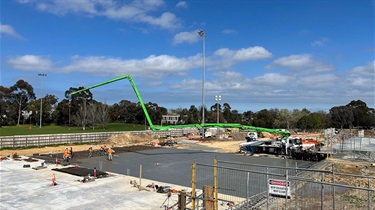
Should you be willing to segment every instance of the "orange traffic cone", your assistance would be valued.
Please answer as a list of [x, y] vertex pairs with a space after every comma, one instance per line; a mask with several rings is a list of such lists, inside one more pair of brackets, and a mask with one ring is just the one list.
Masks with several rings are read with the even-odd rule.
[[96, 167], [94, 167], [94, 178], [98, 178], [96, 176]]
[[58, 166], [58, 158], [56, 156], [56, 166]]
[[52, 182], [52, 186], [55, 186], [56, 184], [56, 180], [55, 173], [53, 173]]

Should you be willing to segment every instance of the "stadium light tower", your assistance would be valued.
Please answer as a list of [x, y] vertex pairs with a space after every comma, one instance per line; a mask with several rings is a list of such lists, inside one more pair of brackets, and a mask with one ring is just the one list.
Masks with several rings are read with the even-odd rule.
[[47, 76], [47, 74], [42, 73], [38, 73], [38, 76], [42, 77], [41, 78], [41, 95], [40, 110], [40, 121], [39, 128], [43, 127], [42, 126], [42, 112], [43, 108], [42, 104], [43, 94], [43, 78]]
[[205, 40], [206, 36], [204, 31], [201, 29], [200, 29], [196, 32], [202, 37], [203, 41], [203, 52], [202, 69], [202, 124], [206, 123], [205, 122], [205, 117], [204, 100], [204, 94], [205, 84], [204, 86], [205, 80]]
[[215, 101], [218, 101], [216, 102], [217, 104], [217, 123], [219, 123], [219, 104], [221, 100], [221, 96], [220, 95], [216, 95], [215, 97]]

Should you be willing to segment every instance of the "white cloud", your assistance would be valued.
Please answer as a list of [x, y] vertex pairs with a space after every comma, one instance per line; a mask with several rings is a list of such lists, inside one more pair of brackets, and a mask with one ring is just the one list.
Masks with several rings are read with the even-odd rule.
[[277, 73], [267, 73], [265, 74], [254, 78], [254, 82], [255, 80], [257, 84], [264, 86], [274, 86], [285, 85], [289, 82], [291, 78], [285, 75], [284, 75]]
[[235, 50], [231, 50], [227, 48], [222, 48], [214, 52], [214, 56], [217, 57], [215, 61], [216, 65], [222, 68], [228, 68], [233, 65], [238, 63], [247, 61], [264, 59], [272, 57], [272, 53], [268, 51], [264, 48], [259, 46], [254, 46], [256, 47], [241, 48], [243, 49]]
[[358, 88], [365, 89], [373, 89], [375, 92], [375, 60], [371, 62], [366, 66], [358, 66], [348, 71], [347, 74], [345, 81], [350, 84]]
[[174, 14], [169, 12], [165, 12], [159, 17], [155, 17], [143, 14], [135, 17], [134, 19], [140, 21], [138, 22], [142, 22], [157, 26], [167, 29], [171, 29], [180, 27], [180, 24], [178, 19]]
[[20, 56], [12, 58], [8, 60], [8, 63], [14, 67], [14, 68], [22, 70], [51, 70], [52, 66], [52, 65], [51, 61], [40, 56], [34, 55], [23, 55], [25, 56]]
[[149, 57], [139, 60], [135, 59], [123, 60], [125, 59], [107, 57], [103, 56], [92, 56], [86, 57], [74, 56], [72, 59], [72, 63], [66, 66], [59, 68], [61, 72], [84, 72], [92, 74], [107, 75], [112, 75], [117, 76], [125, 74], [129, 74], [133, 76], [158, 77], [162, 77], [162, 75], [168, 73], [172, 73], [177, 75], [181, 75], [181, 71], [186, 71], [199, 66], [200, 64], [200, 57], [196, 56], [189, 57], [185, 58], [177, 58], [173, 56], [165, 55], [150, 55]]
[[299, 55], [292, 55], [285, 57], [280, 58], [273, 61], [270, 65], [266, 66], [266, 69], [271, 69], [280, 67], [282, 68], [286, 68], [294, 70], [308, 69], [317, 72], [322, 72], [329, 71], [333, 69], [333, 66], [314, 60], [311, 55], [307, 54], [303, 54]]
[[183, 32], [177, 33], [174, 37], [173, 42], [174, 44], [178, 44], [186, 42], [191, 43], [197, 42], [199, 40], [199, 36], [197, 32], [198, 31], [193, 31], [189, 32]]
[[237, 50], [231, 50], [227, 48], [223, 48], [215, 51], [214, 53], [216, 56], [225, 57], [229, 57], [236, 61], [255, 60], [269, 58], [273, 55], [272, 54], [264, 48], [262, 47], [256, 46], [254, 47], [244, 48]]
[[321, 38], [318, 40], [312, 42], [311, 45], [317, 47], [321, 47], [325, 46], [328, 41], [328, 38], [322, 37], [324, 38]]
[[298, 78], [297, 79], [298, 87], [302, 88], [303, 89], [310, 89], [308, 90], [315, 89], [321, 89], [326, 91], [335, 86], [338, 84], [339, 79], [336, 75], [332, 74], [313, 74], [315, 75], [310, 75]]
[[188, 7], [188, 3], [187, 5], [186, 1], [181, 1], [177, 3], [176, 6], [178, 8], [187, 8]]
[[24, 39], [21, 35], [14, 30], [12, 26], [8, 25], [6, 25], [0, 24], [0, 33], [2, 34], [6, 34], [13, 37], [20, 39]]
[[100, 0], [96, 1], [88, 0], [67, 0], [63, 1], [59, 0], [48, 0], [44, 1], [34, 0], [24, 0], [18, 2], [25, 4], [30, 4], [40, 11], [51, 13], [57, 15], [65, 15], [69, 13], [86, 15], [91, 16], [103, 16], [112, 19], [116, 19], [131, 22], [144, 23], [159, 27], [166, 29], [173, 29], [180, 26], [180, 21], [175, 14], [167, 11], [164, 12], [160, 11], [160, 16], [154, 15], [158, 10], [162, 10], [165, 3], [163, 0], [134, 0], [129, 2], [110, 0]]
[[305, 54], [303, 55], [291, 55], [287, 57], [283, 57], [276, 60], [270, 65], [274, 66], [278, 66], [290, 68], [294, 69], [298, 69], [303, 68], [307, 66], [310, 66], [312, 62], [311, 55], [307, 55]]

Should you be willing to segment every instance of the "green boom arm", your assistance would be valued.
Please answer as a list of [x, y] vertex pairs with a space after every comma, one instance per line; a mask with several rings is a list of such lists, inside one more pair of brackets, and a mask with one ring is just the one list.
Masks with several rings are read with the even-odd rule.
[[125, 79], [128, 79], [133, 88], [134, 91], [138, 99], [145, 114], [147, 120], [150, 126], [150, 127], [153, 131], [156, 130], [155, 127], [152, 122], [146, 108], [138, 90], [134, 81], [130, 75], [123, 75], [107, 81], [91, 86], [77, 91], [71, 93], [70, 95], [73, 95], [83, 91], [91, 89], [108, 84], [114, 82]]
[[292, 134], [289, 132], [282, 131], [273, 129], [257, 127], [238, 124], [228, 123], [216, 123], [194, 124], [177, 125], [163, 126], [154, 126], [151, 120], [147, 110], [141, 97], [139, 92], [133, 79], [130, 75], [123, 75], [107, 81], [73, 92], [69, 95], [73, 95], [83, 91], [91, 89], [124, 79], [128, 79], [133, 88], [134, 91], [140, 103], [147, 120], [152, 130], [155, 131], [157, 130], [164, 131], [171, 129], [192, 128], [196, 127], [196, 128], [200, 129], [203, 127], [210, 128], [208, 127], [215, 128], [237, 128], [241, 130], [250, 130], [259, 132], [263, 131], [282, 135], [285, 139]]

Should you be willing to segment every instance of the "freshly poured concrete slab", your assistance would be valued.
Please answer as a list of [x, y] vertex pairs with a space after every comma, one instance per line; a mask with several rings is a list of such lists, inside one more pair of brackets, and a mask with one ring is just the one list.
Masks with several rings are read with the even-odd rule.
[[100, 170], [132, 176], [139, 177], [140, 173], [140, 165], [142, 165], [142, 177], [156, 181], [191, 187], [192, 162], [197, 162], [212, 165], [215, 157], [219, 160], [244, 163], [274, 166], [296, 167], [296, 163], [300, 167], [308, 167], [315, 162], [311, 162], [298, 160], [277, 158], [257, 157], [234, 154], [230, 154], [211, 152], [207, 152], [199, 150], [178, 149], [170, 148], [162, 148], [158, 149], [116, 154], [113, 161], [109, 161], [103, 156], [81, 159], [77, 162], [81, 165], [88, 168], [93, 168], [95, 167]]

